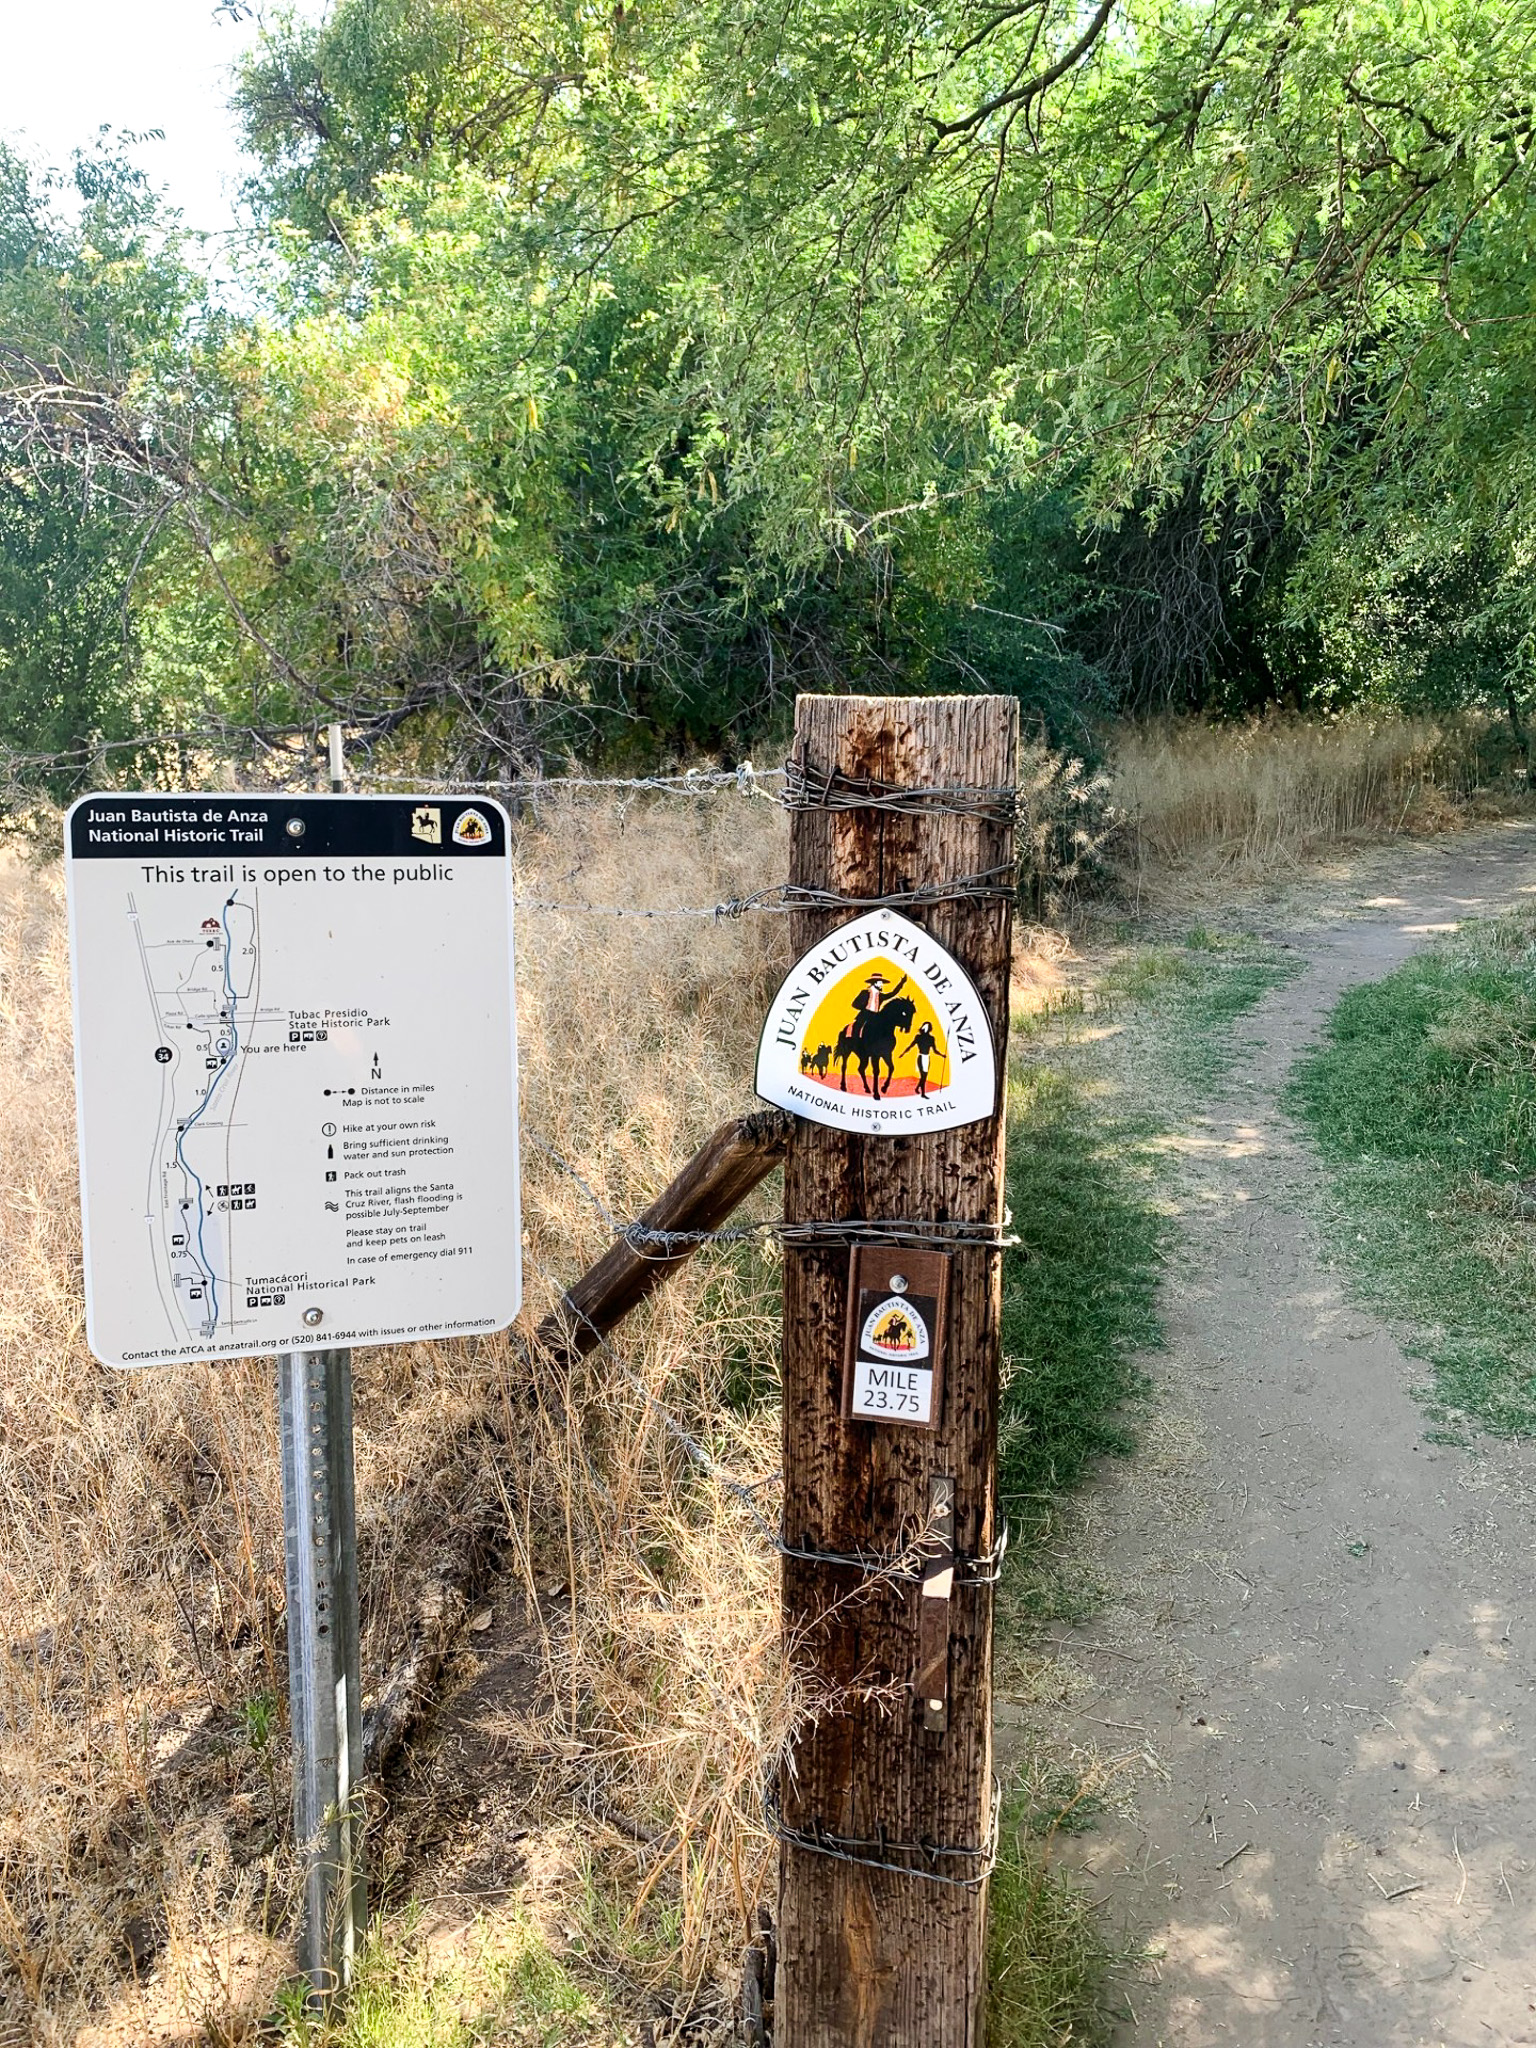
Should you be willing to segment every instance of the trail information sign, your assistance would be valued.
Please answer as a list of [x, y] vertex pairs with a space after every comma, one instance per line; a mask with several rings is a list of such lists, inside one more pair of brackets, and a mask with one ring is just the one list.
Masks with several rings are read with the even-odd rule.
[[484, 799], [130, 794], [81, 798], [66, 823], [89, 1345], [105, 1363], [130, 1366], [486, 1332], [511, 1323], [520, 1303], [520, 1230], [510, 862], [506, 814]]

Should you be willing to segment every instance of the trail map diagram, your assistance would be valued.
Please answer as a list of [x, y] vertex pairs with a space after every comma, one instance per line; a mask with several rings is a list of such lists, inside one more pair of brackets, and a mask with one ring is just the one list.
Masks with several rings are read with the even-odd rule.
[[266, 793], [96, 795], [78, 800], [65, 821], [88, 1342], [99, 1360], [128, 1368], [325, 1347], [480, 1334], [508, 1326], [520, 1305], [520, 1218], [510, 822], [489, 800]]
[[240, 1165], [238, 1106], [244, 1060], [258, 1023], [260, 963], [258, 890], [250, 886], [215, 900], [195, 928], [158, 933], [132, 893], [127, 898], [144, 972], [145, 991], [161, 1038], [154, 1057], [161, 1068], [161, 1110], [148, 1167], [145, 1210], [155, 1282], [175, 1333], [211, 1339], [238, 1322], [232, 1251], [238, 1216], [256, 1209], [257, 1190]]

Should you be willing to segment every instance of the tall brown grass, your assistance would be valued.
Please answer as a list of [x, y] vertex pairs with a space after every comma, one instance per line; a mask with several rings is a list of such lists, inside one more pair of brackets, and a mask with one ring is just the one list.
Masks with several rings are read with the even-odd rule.
[[[0, 2043], [141, 2044], [239, 2037], [283, 1976], [294, 1886], [288, 1825], [281, 1524], [271, 1368], [265, 1360], [117, 1375], [84, 1349], [61, 874], [9, 856], [0, 868]], [[603, 1349], [567, 1374], [533, 1373], [508, 1338], [361, 1351], [355, 1364], [365, 1692], [394, 1666], [462, 1533], [496, 1543], [529, 1614], [540, 1682], [507, 1702], [494, 1736], [549, 1933], [619, 1987], [667, 1977], [685, 1994], [734, 1952], [772, 1868], [756, 1785], [796, 1706], [779, 1652], [771, 1555], [744, 1502], [691, 1457], [684, 1435], [775, 1512], [777, 1276], [772, 1252], [738, 1246], [703, 1253]], [[525, 1321], [536, 1320], [609, 1239], [601, 1210], [633, 1216], [717, 1122], [748, 1107], [755, 1031], [786, 956], [782, 919], [627, 918], [529, 906], [519, 917], [518, 961], [524, 1123]], [[1442, 818], [1482, 772], [1476, 732], [1430, 721], [1349, 721], [1324, 729], [1278, 722], [1242, 729], [1147, 727], [1119, 739], [1112, 800], [1131, 819], [1140, 862], [1268, 869], [1347, 836]], [[729, 795], [705, 802], [563, 800], [521, 829], [518, 884], [524, 898], [658, 910], [740, 896], [785, 874], [785, 819], [769, 803]], [[1041, 873], [1091, 866], [1099, 851], [1100, 784], [1042, 755], [1028, 770]], [[377, 1876], [415, 1882], [410, 1813], [381, 1801], [373, 1840]]]
[[[117, 1374], [84, 1349], [61, 876], [11, 858], [0, 869], [0, 2015], [0, 2041], [136, 2041], [233, 2037], [272, 1995], [284, 1968], [290, 1899], [281, 1526], [271, 1373], [267, 1361]], [[355, 1360], [365, 1693], [401, 1653], [441, 1552], [461, 1526], [489, 1523], [536, 1620], [545, 1678], [498, 1731], [504, 1771], [523, 1788], [523, 1827], [548, 1841], [551, 1909], [568, 1928], [594, 1893], [626, 1901], [609, 1926], [584, 1932], [586, 1954], [643, 1978], [646, 1925], [665, 1920], [654, 1969], [695, 1982], [737, 1944], [770, 1865], [755, 1781], [791, 1710], [778, 1657], [770, 1555], [742, 1502], [689, 1458], [674, 1423], [749, 1484], [767, 1480], [777, 1456], [772, 1258], [737, 1248], [703, 1254], [601, 1352], [570, 1374], [530, 1382], [522, 1351], [506, 1338], [364, 1351]], [[719, 1120], [749, 1107], [752, 1045], [784, 944], [780, 920], [635, 919], [529, 909], [520, 917], [518, 959], [525, 1120], [615, 1214], [633, 1215]], [[687, 809], [648, 800], [546, 809], [522, 834], [519, 887], [528, 896], [654, 909], [742, 894], [785, 873], [782, 814], [733, 796]], [[526, 1318], [537, 1318], [608, 1239], [586, 1193], [536, 1144], [525, 1148]]]
[[1203, 863], [1253, 875], [1291, 867], [1323, 848], [1368, 835], [1440, 828], [1457, 821], [1457, 807], [1508, 766], [1500, 729], [1470, 716], [1438, 718], [1363, 714], [1326, 721], [1275, 716], [1234, 725], [1172, 719], [1121, 728], [1111, 748], [1111, 801], [1125, 819], [1125, 839], [1136, 871]]

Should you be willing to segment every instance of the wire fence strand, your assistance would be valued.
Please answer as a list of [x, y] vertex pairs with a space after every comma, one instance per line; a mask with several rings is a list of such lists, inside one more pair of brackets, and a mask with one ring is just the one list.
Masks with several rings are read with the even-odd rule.
[[[780, 1843], [838, 1861], [971, 1891], [979, 1890], [986, 1883], [997, 1863], [1000, 1837], [1001, 1785], [994, 1775], [987, 1836], [981, 1844], [944, 1844], [923, 1837], [913, 1841], [891, 1839], [883, 1829], [874, 1836], [855, 1837], [837, 1834], [816, 1820], [808, 1827], [794, 1827], [785, 1821], [777, 1794], [770, 1783], [763, 1791], [764, 1822], [770, 1834]], [[956, 1873], [940, 1870], [939, 1862], [958, 1860], [975, 1865], [969, 1872]], [[896, 1862], [897, 1856], [915, 1860]]]
[[[375, 736], [353, 734], [350, 770], [355, 781], [408, 793], [465, 791], [495, 795], [521, 806], [568, 795], [659, 796], [702, 799], [732, 794], [771, 802], [789, 811], [872, 809], [901, 814], [952, 814], [1011, 824], [1018, 816], [1022, 793], [1017, 786], [908, 786], [814, 769], [793, 758], [779, 768], [759, 769], [749, 760], [725, 769], [698, 768], [638, 776], [602, 776], [574, 770], [531, 774], [522, 769], [487, 778], [376, 768], [366, 756]], [[84, 740], [72, 747], [47, 752], [0, 749], [0, 787], [15, 801], [37, 793], [30, 785], [47, 776], [81, 775], [119, 755], [153, 755], [170, 751], [229, 759], [260, 753], [267, 768], [279, 765], [307, 777], [313, 766], [309, 754], [323, 750], [324, 722], [266, 727], [232, 720], [205, 727], [146, 733], [121, 739]]]
[[907, 1248], [935, 1247], [1004, 1250], [1020, 1248], [1021, 1240], [1012, 1228], [1012, 1210], [1005, 1208], [1001, 1223], [990, 1220], [887, 1218], [850, 1218], [791, 1221], [768, 1219], [701, 1230], [671, 1230], [645, 1224], [642, 1220], [622, 1222], [602, 1200], [590, 1184], [541, 1134], [527, 1128], [523, 1135], [576, 1185], [612, 1235], [642, 1257], [653, 1251], [665, 1260], [681, 1251], [716, 1244], [777, 1242], [785, 1246], [885, 1244]]
[[869, 896], [852, 896], [841, 892], [785, 883], [707, 905], [682, 905], [645, 909], [630, 905], [604, 904], [537, 897], [519, 897], [519, 908], [545, 911], [655, 920], [697, 918], [724, 921], [757, 912], [784, 914], [813, 910], [849, 910], [865, 912], [919, 908], [966, 901], [991, 902], [1011, 900], [1018, 890], [1017, 863], [1007, 862], [944, 882]]
[[[592, 1332], [598, 1349], [659, 1417], [670, 1436], [706, 1475], [745, 1505], [763, 1539], [779, 1557], [858, 1572], [862, 1577], [916, 1584], [931, 1553], [925, 1533], [919, 1531], [892, 1550], [852, 1551], [789, 1542], [781, 1528], [774, 1528], [758, 1508], [755, 1495], [782, 1479], [781, 1472], [751, 1483], [729, 1474], [618, 1353], [609, 1336], [563, 1293], [557, 1312]], [[790, 1243], [800, 1234], [835, 1233], [837, 1242], [866, 1241], [847, 1235], [862, 1228], [908, 1233], [901, 1242], [933, 1243], [933, 1232], [947, 1226], [927, 1223], [792, 1225], [771, 1222], [695, 1232], [650, 1231], [637, 1224], [623, 1225], [586, 1179], [542, 1135], [530, 1130], [525, 1135], [575, 1186], [617, 1240], [630, 1242], [636, 1234], [664, 1242], [671, 1250], [775, 1235]], [[975, 1556], [955, 1555], [955, 1586], [990, 1587], [1000, 1580], [1008, 1549], [1010, 1531], [1005, 1521], [990, 1550]], [[1000, 1236], [983, 1242], [1013, 1245], [1018, 1238]]]

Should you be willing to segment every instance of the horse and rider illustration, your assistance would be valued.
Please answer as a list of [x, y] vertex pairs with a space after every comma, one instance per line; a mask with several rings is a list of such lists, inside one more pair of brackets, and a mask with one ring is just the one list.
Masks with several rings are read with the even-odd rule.
[[[834, 1046], [819, 1045], [808, 1063], [802, 1054], [802, 1069], [825, 1077], [827, 1062], [836, 1063], [841, 1090], [847, 1093], [849, 1064], [856, 1065], [859, 1083], [865, 1093], [877, 1099], [890, 1092], [895, 1074], [899, 1038], [911, 1032], [918, 1008], [913, 996], [901, 994], [909, 978], [904, 974], [892, 986], [883, 972], [872, 972], [851, 1001], [855, 1015], [841, 1028]], [[925, 1020], [901, 1052], [917, 1051], [917, 1094], [927, 1098], [932, 1057], [943, 1049], [930, 1023]]]

